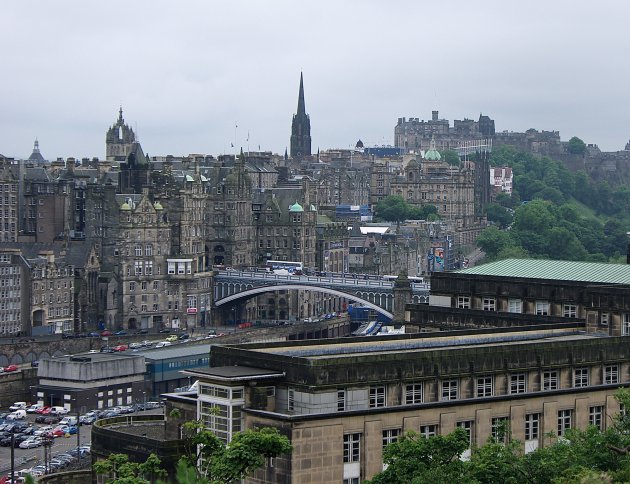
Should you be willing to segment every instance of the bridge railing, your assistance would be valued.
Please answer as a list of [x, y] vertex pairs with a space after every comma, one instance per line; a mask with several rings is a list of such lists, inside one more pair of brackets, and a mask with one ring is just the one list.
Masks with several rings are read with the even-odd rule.
[[[345, 275], [336, 273], [328, 276], [294, 275], [285, 275], [263, 272], [255, 272], [232, 270], [219, 270], [217, 275], [222, 279], [226, 278], [236, 280], [241, 279], [275, 281], [291, 281], [309, 284], [328, 284], [352, 287], [370, 287], [391, 288], [394, 286], [394, 282], [390, 280], [379, 279], [378, 276], [371, 275], [351, 274]], [[412, 290], [420, 292], [429, 291], [430, 284], [423, 282], [421, 283], [412, 283]]]

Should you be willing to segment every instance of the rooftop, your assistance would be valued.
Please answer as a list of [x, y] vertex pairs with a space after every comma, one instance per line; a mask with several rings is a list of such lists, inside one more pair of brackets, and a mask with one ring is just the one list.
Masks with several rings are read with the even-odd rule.
[[202, 355], [207, 356], [210, 351], [211, 344], [179, 344], [162, 348], [157, 348], [140, 351], [134, 354], [142, 355], [148, 360], [161, 360]]
[[605, 284], [630, 284], [630, 265], [554, 260], [526, 259], [508, 259], [476, 266], [471, 268], [455, 271], [458, 274], [482, 275], [487, 276], [570, 281]]

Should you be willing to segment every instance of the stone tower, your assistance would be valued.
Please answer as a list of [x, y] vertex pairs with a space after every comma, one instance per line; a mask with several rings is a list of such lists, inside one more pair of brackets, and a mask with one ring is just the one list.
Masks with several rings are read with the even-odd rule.
[[131, 152], [136, 139], [134, 131], [124, 122], [122, 107], [120, 107], [119, 116], [115, 124], [109, 128], [106, 134], [106, 160], [111, 161], [125, 161], [127, 157]]
[[306, 114], [305, 107], [303, 83], [303, 76], [301, 72], [297, 111], [292, 120], [292, 129], [290, 143], [290, 157], [295, 158], [306, 157], [311, 155], [311, 147], [310, 116]]

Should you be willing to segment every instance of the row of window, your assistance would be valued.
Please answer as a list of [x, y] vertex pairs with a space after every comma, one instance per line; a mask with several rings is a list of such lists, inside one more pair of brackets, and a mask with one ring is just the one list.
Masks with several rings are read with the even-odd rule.
[[[495, 375], [482, 375], [475, 377], [473, 398], [495, 397]], [[404, 388], [403, 404], [409, 405], [424, 403], [424, 383], [419, 382], [406, 384]], [[513, 395], [536, 390], [528, 388], [528, 374], [524, 372], [509, 374], [508, 394]], [[445, 379], [440, 382], [440, 401], [456, 400], [460, 397], [460, 379]], [[368, 404], [369, 408], [387, 407], [387, 385], [370, 385], [368, 397]], [[560, 370], [544, 370], [542, 374], [542, 379], [539, 391], [552, 391], [560, 389]], [[573, 377], [572, 388], [578, 388], [590, 386], [590, 367], [578, 367], [573, 370]], [[621, 382], [619, 364], [603, 366], [603, 384], [617, 384]], [[346, 411], [346, 390], [340, 387], [337, 391], [337, 411]], [[289, 389], [290, 396], [294, 390]]]
[[[343, 459], [344, 463], [360, 462], [362, 433], [346, 433], [344, 437], [344, 448]], [[523, 424], [525, 441], [534, 441], [541, 438], [542, 414], [536, 412], [525, 415]], [[505, 415], [491, 418], [491, 436], [498, 441], [507, 442], [510, 434], [510, 419]], [[556, 420], [556, 435], [561, 438], [574, 424], [574, 409], [562, 409], [557, 411]], [[604, 405], [599, 405], [589, 406], [589, 425], [596, 427], [600, 430], [604, 430]], [[382, 445], [383, 449], [388, 445], [398, 440], [402, 435], [402, 428], [393, 428], [382, 430]], [[474, 443], [474, 420], [465, 420], [457, 422], [457, 427], [466, 430], [470, 446]], [[428, 439], [439, 434], [438, 424], [426, 424], [419, 427], [419, 434]]]

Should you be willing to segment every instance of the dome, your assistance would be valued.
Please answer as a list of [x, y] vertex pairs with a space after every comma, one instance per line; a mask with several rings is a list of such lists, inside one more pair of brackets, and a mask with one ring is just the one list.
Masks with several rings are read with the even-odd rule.
[[290, 206], [289, 207], [289, 212], [303, 212], [304, 210], [302, 206], [296, 201], [296, 203]]
[[159, 201], [157, 201], [156, 203], [155, 201], [154, 208], [156, 210], [163, 210], [163, 206], [161, 205]]
[[430, 146], [429, 150], [426, 151], [424, 155], [424, 159], [430, 161], [439, 161], [441, 160], [441, 156], [439, 152], [437, 151], [435, 143], [435, 139], [436, 138], [432, 137]]
[[130, 211], [131, 209], [130, 205], [126, 202], [121, 205], [120, 210], [125, 211]]

